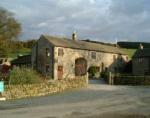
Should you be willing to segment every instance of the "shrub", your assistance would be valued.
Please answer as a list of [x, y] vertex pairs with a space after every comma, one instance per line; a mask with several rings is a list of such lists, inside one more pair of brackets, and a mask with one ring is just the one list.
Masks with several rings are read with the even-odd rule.
[[93, 66], [94, 67], [90, 67], [88, 71], [92, 76], [96, 76], [95, 75], [97, 71], [97, 68]]
[[9, 79], [9, 84], [31, 84], [40, 82], [39, 76], [37, 72], [32, 69], [28, 68], [21, 67], [23, 68], [15, 67], [17, 68], [12, 68], [14, 69], [10, 72]]
[[109, 73], [107, 72], [101, 72], [100, 74], [101, 78], [107, 79], [109, 75]]

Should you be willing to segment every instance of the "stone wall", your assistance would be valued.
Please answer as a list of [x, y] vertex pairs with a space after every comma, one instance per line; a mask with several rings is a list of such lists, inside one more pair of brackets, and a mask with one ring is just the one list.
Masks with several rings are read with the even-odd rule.
[[58, 93], [68, 89], [78, 88], [85, 87], [87, 85], [87, 81], [85, 77], [80, 78], [70, 79], [65, 80], [57, 81], [59, 80], [54, 80], [44, 83], [39, 84], [23, 85], [6, 85], [5, 88], [5, 92], [3, 94], [4, 97], [6, 97], [6, 99], [16, 99], [30, 97], [38, 96], [42, 96], [54, 93]]
[[114, 77], [114, 84], [117, 85], [150, 85], [150, 76], [118, 76]]
[[[84, 50], [76, 49], [67, 48], [59, 47], [55, 47], [54, 50], [54, 79], [57, 79], [57, 67], [59, 66], [63, 66], [63, 78], [74, 78], [75, 76], [75, 60], [78, 58], [83, 58], [87, 60], [87, 70], [90, 68], [88, 67], [95, 66], [100, 68], [100, 73], [102, 70], [103, 69], [105, 70], [107, 67], [108, 71], [114, 72], [116, 67], [117, 69], [118, 67], [118, 71], [122, 70], [124, 67], [127, 61], [127, 55], [123, 55], [112, 53], [99, 52], [93, 51]], [[63, 49], [63, 53], [64, 52], [63, 56], [58, 56], [58, 51], [59, 49]], [[96, 54], [96, 59], [93, 59], [91, 55], [92, 52], [95, 52]], [[103, 67], [102, 66], [103, 63]]]

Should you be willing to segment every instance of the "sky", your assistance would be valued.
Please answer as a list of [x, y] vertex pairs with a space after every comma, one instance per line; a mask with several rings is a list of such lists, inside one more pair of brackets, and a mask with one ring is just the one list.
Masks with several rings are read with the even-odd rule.
[[0, 7], [3, 7], [10, 11], [14, 13], [14, 17], [21, 23], [22, 27], [22, 32], [20, 38], [25, 40], [28, 39], [38, 39], [42, 33], [43, 34], [54, 36], [65, 37], [71, 38], [72, 31], [76, 31], [79, 39], [88, 39], [107, 42], [126, 41], [143, 41], [150, 42], [150, 0], [0, 0]]

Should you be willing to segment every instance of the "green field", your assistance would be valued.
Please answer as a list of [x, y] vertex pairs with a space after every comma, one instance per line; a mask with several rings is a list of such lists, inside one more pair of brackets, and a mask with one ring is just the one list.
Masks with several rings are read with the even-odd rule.
[[125, 51], [128, 55], [130, 59], [131, 59], [133, 55], [137, 49], [132, 49], [122, 48], [124, 52]]
[[31, 54], [31, 49], [27, 48], [23, 48], [19, 50], [18, 51], [9, 53], [8, 56], [8, 57], [13, 58], [15, 58], [19, 55], [26, 55]]

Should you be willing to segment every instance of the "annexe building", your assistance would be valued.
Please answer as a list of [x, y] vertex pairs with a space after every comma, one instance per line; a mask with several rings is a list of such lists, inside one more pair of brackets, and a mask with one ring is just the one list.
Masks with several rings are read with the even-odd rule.
[[121, 49], [117, 47], [98, 43], [88, 42], [81, 40], [77, 40], [76, 34], [74, 33], [73, 32], [72, 39], [62, 38], [43, 35], [40, 38], [37, 42], [37, 44], [33, 47], [31, 61], [32, 59], [32, 65], [38, 69], [41, 73], [50, 75], [52, 78], [57, 79], [70, 78], [74, 78], [77, 76], [83, 76], [87, 74], [89, 68], [92, 67], [96, 67], [99, 72], [105, 71], [118, 72], [122, 71], [125, 65], [128, 60], [128, 56]]
[[132, 61], [132, 71], [134, 75], [142, 76], [145, 75], [150, 75], [150, 48], [141, 48], [137, 50], [133, 56]]

